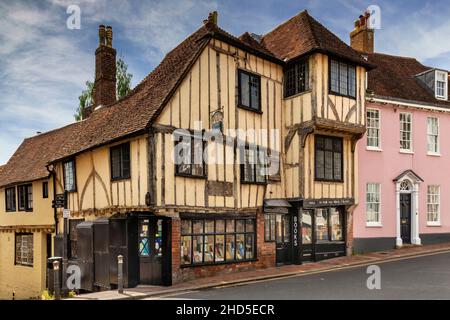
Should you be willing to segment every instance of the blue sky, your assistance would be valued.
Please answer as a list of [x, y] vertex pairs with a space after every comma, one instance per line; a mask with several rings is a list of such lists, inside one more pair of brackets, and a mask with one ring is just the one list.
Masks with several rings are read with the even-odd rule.
[[[113, 25], [114, 34], [114, 46], [129, 65], [129, 70], [133, 75], [133, 85], [139, 83], [160, 61], [166, 53], [199, 27], [210, 11], [219, 10], [219, 26], [238, 36], [246, 31], [263, 34], [304, 9], [308, 9], [312, 15], [340, 37], [347, 42], [355, 20], [371, 3], [380, 6], [382, 14], [382, 29], [376, 32], [376, 51], [385, 53], [415, 57], [426, 65], [450, 69], [450, 7], [447, 1], [400, 0], [382, 1], [347, 0], [327, 1], [321, 0], [169, 0], [124, 1], [120, 0], [41, 0], [1, 0], [0, 8], [0, 164], [6, 163], [24, 138], [71, 123], [78, 103], [78, 97], [87, 80], [93, 80], [94, 70], [94, 52], [97, 46], [97, 28], [99, 24]], [[70, 30], [66, 28], [67, 7], [72, 4], [78, 4], [81, 10], [81, 30]]]

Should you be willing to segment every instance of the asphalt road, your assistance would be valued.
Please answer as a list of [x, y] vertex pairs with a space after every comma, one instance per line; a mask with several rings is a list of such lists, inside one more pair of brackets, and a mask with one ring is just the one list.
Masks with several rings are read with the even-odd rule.
[[313, 275], [299, 276], [253, 283], [239, 286], [219, 288], [190, 292], [168, 297], [160, 297], [160, 299], [195, 299], [218, 300], [258, 300], [273, 299], [277, 300], [292, 299], [298, 300], [321, 299], [353, 300], [406, 299], [418, 300], [429, 299], [450, 299], [450, 252], [378, 264], [381, 272], [381, 290], [368, 290], [367, 281], [370, 275], [366, 273], [367, 266], [328, 272]]

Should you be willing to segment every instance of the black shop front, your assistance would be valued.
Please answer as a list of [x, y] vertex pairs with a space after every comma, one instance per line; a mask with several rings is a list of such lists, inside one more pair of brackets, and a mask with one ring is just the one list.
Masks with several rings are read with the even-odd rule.
[[354, 204], [354, 199], [328, 199], [306, 200], [303, 199], [299, 200], [265, 200], [265, 242], [276, 242], [276, 265], [301, 264], [305, 262], [318, 261], [347, 255], [346, 254], [346, 235], [347, 215], [348, 208]]

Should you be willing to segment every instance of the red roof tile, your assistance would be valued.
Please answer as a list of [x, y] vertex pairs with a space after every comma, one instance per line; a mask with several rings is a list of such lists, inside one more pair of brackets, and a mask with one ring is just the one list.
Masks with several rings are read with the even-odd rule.
[[5, 186], [20, 183], [32, 181], [45, 178], [49, 175], [46, 166], [57, 150], [64, 144], [67, 139], [70, 139], [71, 134], [79, 129], [81, 123], [75, 123], [65, 127], [51, 131], [29, 138], [25, 139], [7, 163], [0, 171], [0, 186]]
[[331, 54], [369, 68], [373, 67], [368, 62], [363, 59], [361, 55], [349, 46], [316, 20], [305, 10], [282, 24], [267, 34], [263, 36], [262, 45], [279, 58], [285, 61], [289, 61], [298, 57], [317, 51]]
[[436, 99], [434, 93], [419, 82], [415, 76], [423, 72], [434, 69], [423, 65], [415, 59], [411, 58], [376, 53], [372, 54], [368, 54], [368, 60], [378, 68], [370, 71], [368, 75], [368, 89], [378, 96], [435, 104], [441, 105], [445, 107], [450, 107], [450, 101], [444, 101]]

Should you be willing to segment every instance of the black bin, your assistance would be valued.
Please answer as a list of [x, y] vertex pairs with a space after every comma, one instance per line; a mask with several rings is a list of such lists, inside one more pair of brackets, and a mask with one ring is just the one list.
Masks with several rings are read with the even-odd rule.
[[102, 217], [97, 219], [93, 222], [94, 226], [94, 259], [95, 263], [94, 268], [94, 286], [96, 290], [110, 290], [111, 288], [110, 282], [109, 239], [109, 218]]
[[55, 282], [55, 274], [53, 262], [54, 263], [55, 261], [59, 261], [59, 273], [58, 271], [59, 277], [59, 286], [61, 289], [62, 285], [62, 257], [51, 257], [47, 259], [47, 289], [49, 293], [54, 294]]
[[94, 287], [94, 254], [93, 243], [94, 233], [93, 222], [89, 221], [85, 221], [77, 225], [77, 242], [78, 250], [77, 265], [79, 266], [81, 273], [81, 278], [80, 285], [82, 290], [93, 291]]
[[109, 224], [109, 251], [110, 273], [110, 284], [115, 287], [118, 285], [118, 276], [117, 278], [118, 266], [117, 257], [122, 254], [123, 257], [123, 273], [124, 287], [129, 288], [137, 286], [139, 279], [139, 265], [138, 250], [137, 227], [137, 218], [132, 216], [127, 217], [121, 216], [111, 217]]

